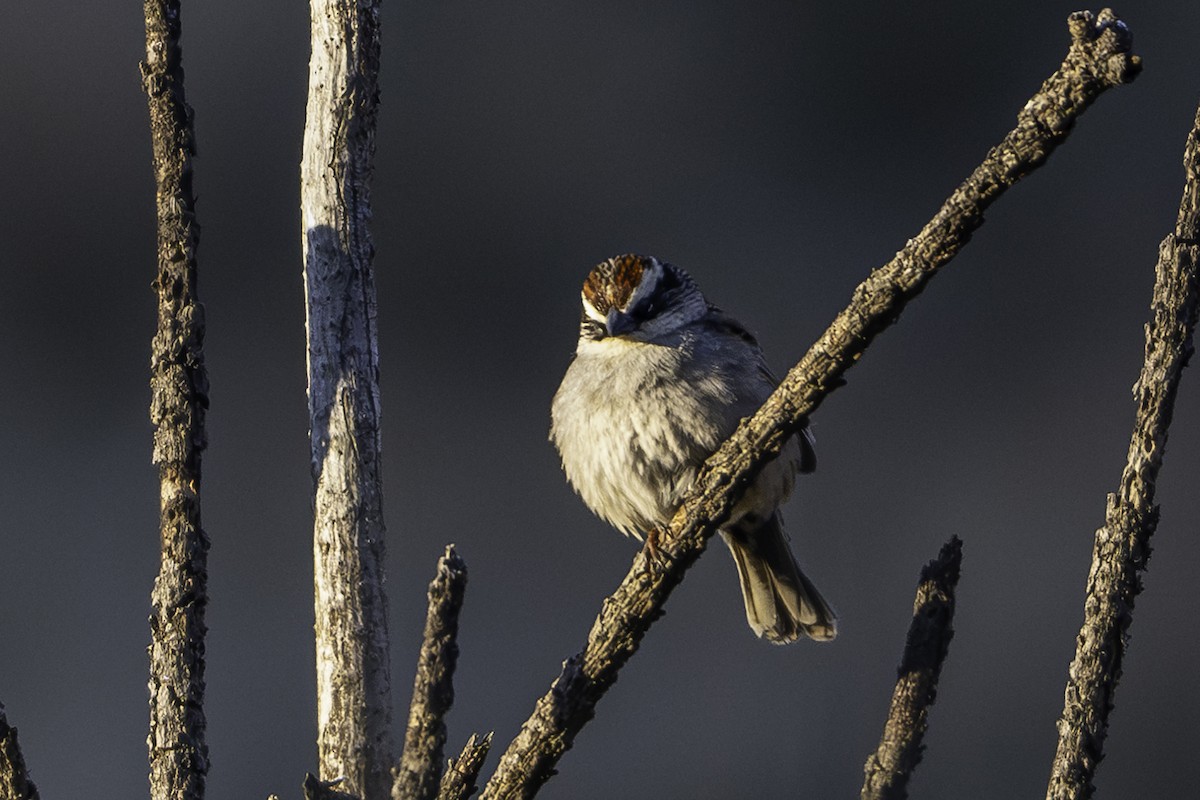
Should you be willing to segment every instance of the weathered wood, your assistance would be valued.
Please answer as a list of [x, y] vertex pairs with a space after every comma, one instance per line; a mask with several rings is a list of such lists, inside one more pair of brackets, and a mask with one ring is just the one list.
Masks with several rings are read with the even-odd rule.
[[29, 778], [19, 745], [16, 728], [9, 726], [4, 707], [0, 703], [0, 800], [40, 800], [37, 788]]
[[437, 800], [468, 800], [477, 791], [476, 780], [491, 746], [493, 735], [490, 732], [481, 738], [474, 734], [468, 740], [459, 758], [450, 760], [442, 777]]
[[453, 677], [458, 655], [457, 635], [459, 614], [463, 603], [467, 580], [466, 565], [450, 544], [438, 562], [436, 574], [428, 589], [428, 612], [416, 671], [403, 751], [392, 788], [392, 800], [433, 800], [437, 796], [442, 773], [443, 753], [447, 732], [444, 718], [454, 702]]
[[151, 797], [155, 800], [197, 800], [203, 797], [208, 764], [204, 711], [204, 649], [208, 538], [200, 524], [201, 454], [206, 445], [204, 422], [208, 401], [208, 382], [203, 360], [204, 312], [197, 298], [196, 252], [200, 230], [195, 220], [191, 157], [195, 153], [191, 110], [185, 100], [180, 44], [179, 0], [147, 0], [144, 4], [147, 50], [141, 73], [149, 104], [156, 188], [158, 270], [154, 285], [158, 301], [158, 330], [152, 342], [150, 416], [155, 426], [153, 460], [159, 471], [161, 564], [152, 594], [150, 662], [150, 730], [148, 738]]
[[1016, 126], [942, 206], [935, 218], [888, 263], [876, 269], [855, 291], [851, 301], [754, 416], [743, 422], [733, 436], [711, 457], [662, 537], [661, 553], [671, 564], [658, 570], [640, 553], [620, 586], [604, 602], [582, 652], [566, 660], [560, 674], [508, 748], [482, 795], [487, 800], [533, 797], [594, 712], [596, 703], [613, 683], [685, 573], [703, 551], [710, 536], [728, 516], [746, 486], [767, 461], [777, 456], [786, 441], [836, 387], [876, 336], [895, 321], [907, 302], [918, 294], [932, 276], [964, 246], [971, 233], [983, 223], [983, 211], [1008, 188], [1045, 161], [1050, 152], [1065, 139], [1078, 116], [1105, 90], [1133, 79], [1141, 67], [1139, 59], [1130, 54], [1130, 33], [1110, 10], [1095, 16], [1085, 11], [1071, 15], [1068, 25], [1072, 40], [1065, 61], [1019, 112]]
[[392, 763], [391, 704], [386, 597], [384, 591], [384, 529], [381, 486], [376, 302], [372, 263], [373, 250], [368, 229], [376, 112], [378, 102], [379, 0], [312, 0], [309, 90], [301, 170], [301, 205], [305, 272], [311, 450], [315, 513], [314, 536], [319, 773], [328, 780], [344, 776], [343, 790], [369, 800], [389, 797]]
[[914, 602], [913, 614], [886, 722], [879, 746], [866, 762], [861, 800], [904, 800], [907, 796], [907, 783], [923, 754], [922, 740], [927, 727], [928, 715], [936, 698], [937, 682], [953, 636], [952, 626], [955, 607], [955, 591], [961, 568], [961, 541], [955, 536], [942, 547], [937, 558], [923, 567]]
[[1106, 522], [1096, 533], [1085, 602], [1085, 613], [1067, 683], [1063, 711], [1058, 724], [1059, 738], [1046, 797], [1050, 800], [1083, 800], [1093, 794], [1092, 780], [1103, 753], [1109, 714], [1121, 672], [1135, 598], [1141, 590], [1140, 576], [1151, 553], [1150, 540], [1160, 515], [1154, 500], [1156, 479], [1161, 467], [1180, 377], [1194, 350], [1193, 339], [1199, 307], [1197, 269], [1200, 254], [1200, 108], [1184, 153], [1185, 185], [1175, 230], [1160, 243], [1150, 321], [1146, 327], [1145, 361], [1133, 392], [1138, 411], [1118, 492], [1107, 496]]

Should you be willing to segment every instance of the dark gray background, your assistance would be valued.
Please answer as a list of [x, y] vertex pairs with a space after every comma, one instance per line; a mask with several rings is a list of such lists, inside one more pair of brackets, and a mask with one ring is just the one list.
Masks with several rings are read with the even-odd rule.
[[[566, 486], [547, 436], [549, 400], [574, 348], [579, 283], [592, 264], [623, 251], [649, 252], [688, 268], [712, 298], [753, 328], [778, 371], [798, 360], [870, 268], [889, 259], [1008, 128], [1019, 108], [1065, 53], [1068, 3], [386, 2], [375, 201], [395, 695], [402, 729], [429, 577], [445, 542], [456, 542], [471, 568], [449, 749], [456, 752], [470, 731], [493, 729], [502, 748], [586, 632], [602, 598], [624, 576], [634, 546], [591, 516]], [[853, 797], [881, 728], [920, 567], [952, 533], [966, 541], [956, 634], [913, 793], [920, 798], [1038, 797], [1047, 776], [1095, 529], [1124, 462], [1158, 240], [1172, 227], [1181, 187], [1180, 152], [1197, 103], [1199, 22], [1193, 2], [1130, 3], [1123, 9], [1147, 68], [1135, 85], [1106, 94], [1046, 167], [1000, 201], [968, 248], [880, 340], [814, 418], [821, 464], [786, 509], [795, 550], [842, 616], [836, 643], [773, 648], [748, 633], [729, 557], [716, 549], [696, 566], [545, 792], [545, 798]], [[144, 45], [139, 3], [11, 4], [0, 32], [0, 375], [0, 693], [45, 798], [141, 796], [145, 791], [147, 597], [157, 568], [157, 493], [146, 408], [155, 242], [149, 139], [137, 68]], [[184, 5], [184, 58], [201, 154], [196, 164], [212, 402], [203, 517], [212, 539], [208, 706], [212, 798], [298, 796], [303, 771], [315, 767], [309, 492], [297, 177], [306, 87], [308, 13], [303, 3], [212, 0]], [[1195, 571], [1200, 563], [1200, 420], [1196, 369], [1185, 379], [1158, 496], [1164, 508], [1099, 781], [1102, 797], [1174, 797], [1191, 782], [1198, 711]]]

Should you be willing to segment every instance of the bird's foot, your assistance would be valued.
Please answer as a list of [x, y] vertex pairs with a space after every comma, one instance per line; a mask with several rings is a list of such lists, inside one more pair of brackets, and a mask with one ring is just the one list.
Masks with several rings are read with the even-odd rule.
[[652, 571], [659, 572], [664, 571], [670, 564], [670, 558], [660, 546], [661, 534], [659, 528], [653, 528], [646, 533], [644, 545], [642, 550], [647, 564]]

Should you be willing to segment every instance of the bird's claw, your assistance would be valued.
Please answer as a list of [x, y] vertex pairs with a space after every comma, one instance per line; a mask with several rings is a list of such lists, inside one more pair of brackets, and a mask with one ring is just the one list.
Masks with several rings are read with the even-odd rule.
[[654, 528], [646, 533], [643, 551], [647, 564], [652, 571], [660, 572], [665, 570], [670, 564], [670, 559], [666, 552], [659, 547], [660, 533], [658, 528]]

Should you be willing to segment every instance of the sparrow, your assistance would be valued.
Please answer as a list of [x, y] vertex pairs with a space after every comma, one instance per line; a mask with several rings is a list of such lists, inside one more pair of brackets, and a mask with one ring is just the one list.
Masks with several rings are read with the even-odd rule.
[[[689, 274], [677, 266], [648, 256], [627, 254], [596, 265], [584, 280], [579, 337], [575, 354], [552, 401], [550, 438], [558, 451], [567, 480], [591, 511], [624, 533], [640, 540], [668, 524], [705, 460], [733, 433], [741, 420], [757, 410], [777, 386], [755, 338], [742, 324], [709, 303]], [[781, 645], [805, 637], [824, 642], [836, 636], [836, 615], [797, 564], [784, 533], [779, 508], [791, 493], [796, 474], [812, 472], [816, 466], [813, 435], [806, 424], [756, 477], [719, 531], [736, 564], [748, 623], [757, 636]]]

